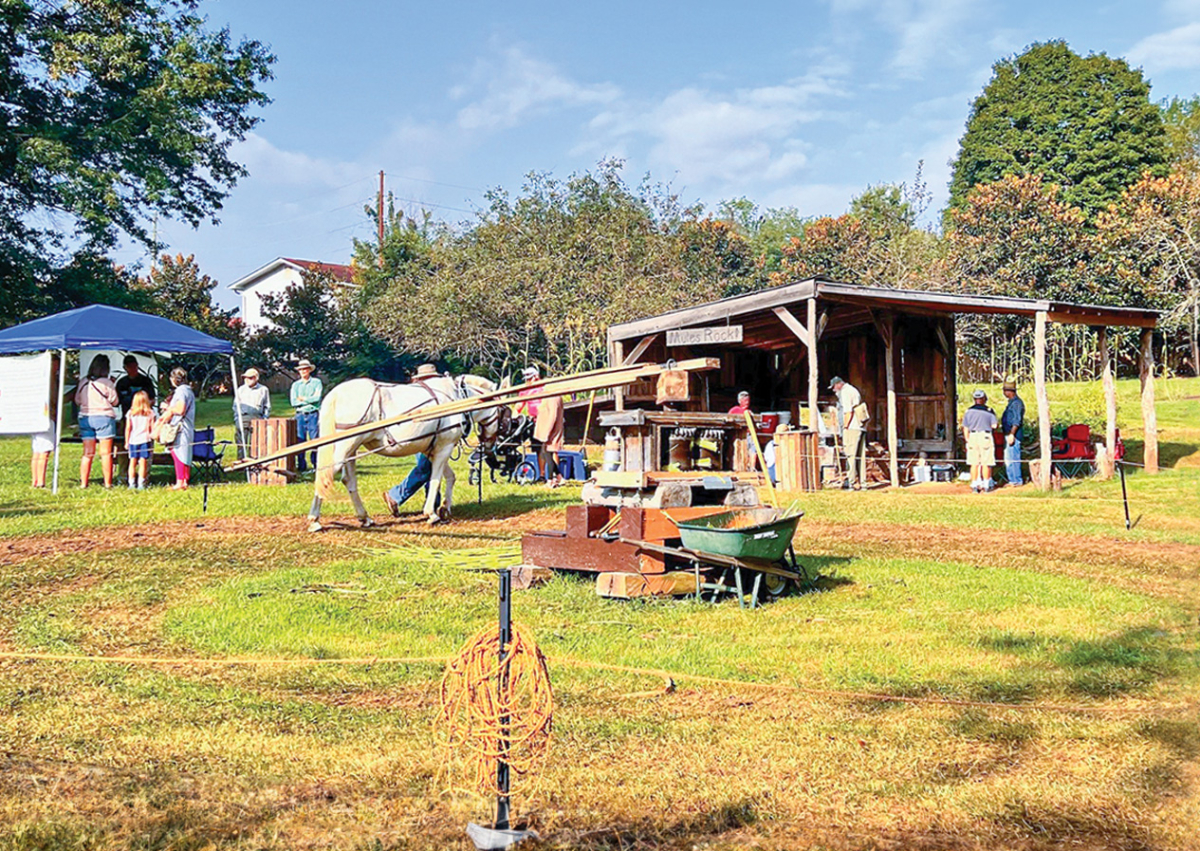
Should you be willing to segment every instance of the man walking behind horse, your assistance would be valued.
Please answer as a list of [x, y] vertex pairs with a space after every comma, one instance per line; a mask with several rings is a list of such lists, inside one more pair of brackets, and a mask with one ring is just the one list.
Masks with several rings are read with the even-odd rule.
[[[290, 402], [295, 411], [295, 418], [297, 426], [297, 441], [302, 442], [319, 437], [319, 413], [323, 389], [322, 380], [313, 377], [314, 365], [306, 358], [300, 361], [297, 366], [300, 378], [292, 384], [290, 391]], [[302, 473], [307, 471], [310, 459], [302, 452], [298, 458], [298, 472]], [[317, 451], [310, 452], [312, 466], [315, 471], [317, 464]]]
[[[432, 473], [432, 463], [425, 453], [417, 453], [414, 466], [404, 481], [383, 493], [383, 499], [390, 514], [394, 517], [399, 517], [399, 509], [410, 497], [423, 488], [427, 495]], [[412, 383], [435, 377], [439, 375], [436, 365], [427, 363], [418, 366]], [[440, 507], [440, 493], [435, 496], [435, 508]]]

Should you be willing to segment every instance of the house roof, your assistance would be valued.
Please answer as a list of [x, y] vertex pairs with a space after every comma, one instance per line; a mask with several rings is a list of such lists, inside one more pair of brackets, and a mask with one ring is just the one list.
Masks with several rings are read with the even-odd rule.
[[773, 338], [779, 331], [779, 342], [792, 343], [794, 339], [775, 313], [776, 309], [803, 302], [815, 296], [818, 300], [852, 306], [855, 310], [840, 310], [840, 325], [851, 321], [870, 322], [870, 310], [899, 309], [906, 313], [933, 314], [954, 314], [961, 313], [1032, 316], [1044, 310], [1054, 322], [1100, 326], [1155, 327], [1159, 315], [1157, 311], [1141, 308], [1077, 304], [1036, 299], [862, 286], [818, 278], [804, 280], [610, 326], [608, 332], [609, 340], [620, 341], [665, 331], [721, 322], [738, 318], [747, 324], [747, 335], [752, 331], [750, 325], [761, 326], [762, 336]]
[[320, 272], [328, 275], [335, 280], [348, 283], [352, 282], [353, 268], [348, 265], [281, 257], [280, 256], [229, 285], [229, 289], [238, 292], [243, 292], [256, 284], [263, 278], [282, 268], [291, 268], [301, 272]]

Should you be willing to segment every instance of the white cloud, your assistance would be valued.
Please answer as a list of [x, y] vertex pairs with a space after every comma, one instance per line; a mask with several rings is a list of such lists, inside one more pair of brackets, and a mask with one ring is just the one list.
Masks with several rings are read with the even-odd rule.
[[243, 141], [236, 143], [231, 154], [233, 159], [245, 165], [254, 181], [280, 186], [319, 186], [334, 187], [362, 176], [362, 167], [353, 163], [316, 157], [296, 151], [288, 151], [277, 147], [262, 135], [251, 132]]
[[979, 0], [883, 0], [879, 3], [868, 0], [829, 0], [831, 11], [835, 17], [859, 17], [873, 12], [876, 21], [895, 36], [896, 48], [887, 66], [904, 77], [917, 77], [935, 59], [950, 53], [956, 55], [962, 48], [955, 36], [955, 31], [972, 20]]
[[479, 88], [483, 89], [481, 96], [459, 110], [456, 121], [460, 129], [490, 131], [514, 127], [531, 115], [540, 113], [555, 107], [571, 107], [612, 102], [620, 96], [620, 89], [608, 83], [584, 84], [567, 78], [548, 63], [531, 57], [518, 47], [512, 47], [503, 51], [498, 62], [493, 59], [481, 60], [477, 63], [470, 82], [453, 88], [450, 93], [452, 98], [463, 99]]
[[1187, 69], [1200, 67], [1200, 22], [1178, 27], [1169, 31], [1155, 34], [1142, 39], [1127, 53], [1128, 60], [1133, 65], [1157, 71], [1172, 69]]

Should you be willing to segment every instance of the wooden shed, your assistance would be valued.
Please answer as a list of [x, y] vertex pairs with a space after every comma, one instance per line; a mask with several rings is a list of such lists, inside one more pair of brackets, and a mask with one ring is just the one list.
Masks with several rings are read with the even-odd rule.
[[[723, 362], [720, 372], [693, 374], [690, 400], [682, 407], [692, 411], [725, 411], [735, 403], [738, 390], [749, 390], [755, 411], [788, 411], [797, 425], [817, 429], [817, 412], [834, 401], [828, 382], [837, 374], [859, 388], [872, 413], [867, 438], [887, 447], [891, 482], [897, 485], [899, 458], [924, 451], [931, 457], [954, 457], [958, 422], [955, 356], [955, 317], [959, 314], [1027, 315], [1035, 320], [1036, 402], [1030, 397], [1031, 412], [1037, 409], [1041, 432], [1042, 470], [1050, 470], [1050, 416], [1045, 390], [1045, 329], [1048, 321], [1096, 327], [1100, 336], [1109, 406], [1108, 445], [1114, 444], [1115, 403], [1106, 327], [1129, 326], [1143, 329], [1139, 358], [1143, 383], [1143, 417], [1146, 422], [1146, 465], [1157, 469], [1157, 441], [1154, 417], [1151, 335], [1158, 313], [1147, 309], [1073, 304], [1041, 300], [869, 287], [813, 278], [611, 326], [608, 331], [609, 365], [715, 356]], [[649, 382], [617, 391], [613, 400], [616, 410], [655, 405], [655, 389]]]

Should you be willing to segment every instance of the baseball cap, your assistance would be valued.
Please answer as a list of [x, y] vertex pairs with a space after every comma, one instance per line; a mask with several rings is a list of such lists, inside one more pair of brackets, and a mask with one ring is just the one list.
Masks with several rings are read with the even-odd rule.
[[830, 382], [829, 389], [833, 389], [836, 385], [841, 383], [845, 383], [843, 379], [839, 376], [834, 376]]
[[983, 391], [978, 389], [973, 392], [972, 396], [975, 399], [985, 399], [987, 394]]

